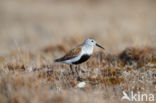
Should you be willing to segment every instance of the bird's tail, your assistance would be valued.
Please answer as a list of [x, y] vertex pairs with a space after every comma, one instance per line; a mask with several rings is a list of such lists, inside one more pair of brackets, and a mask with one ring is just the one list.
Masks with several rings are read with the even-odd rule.
[[59, 59], [55, 59], [54, 62], [61, 62], [61, 60]]

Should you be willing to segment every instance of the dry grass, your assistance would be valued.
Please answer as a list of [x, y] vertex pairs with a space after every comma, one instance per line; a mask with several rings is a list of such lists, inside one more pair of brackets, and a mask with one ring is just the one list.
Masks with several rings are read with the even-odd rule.
[[[118, 2], [114, 0], [109, 1], [105, 0], [82, 0], [78, 1], [72, 0], [44, 0], [46, 1], [38, 0], [14, 0], [10, 1], [5, 0], [1, 0], [0, 7], [0, 55], [0, 103], [65, 103], [127, 103], [127, 101], [121, 101], [122, 91], [130, 93], [131, 91], [145, 93], [152, 93], [156, 96], [156, 33], [155, 29], [156, 21], [155, 22], [156, 14], [155, 12], [156, 8], [156, 1], [123, 1]], [[54, 63], [53, 60], [61, 56], [73, 47], [80, 43], [86, 38], [92, 37], [100, 44], [105, 47], [105, 51], [96, 48], [94, 53], [88, 61], [74, 68], [77, 69], [79, 74], [76, 73], [72, 76], [69, 66], [65, 64]], [[86, 85], [82, 88], [78, 88], [78, 84], [85, 81]]]
[[[102, 51], [94, 53], [91, 59], [85, 63], [77, 67], [79, 74], [77, 76], [76, 70], [73, 76], [68, 66], [63, 64], [59, 64], [51, 62], [48, 57], [53, 56], [56, 52], [60, 51], [64, 51], [64, 49], [60, 49], [60, 45], [48, 49], [52, 52], [47, 52], [48, 48], [42, 50], [38, 53], [33, 53], [21, 51], [22, 52], [16, 52], [11, 55], [3, 57], [1, 60], [0, 79], [0, 97], [1, 102], [13, 102], [17, 103], [22, 102], [39, 102], [44, 103], [53, 102], [68, 103], [73, 101], [78, 103], [81, 102], [121, 102], [120, 99], [122, 95], [123, 90], [127, 92], [133, 91], [137, 92], [138, 91], [145, 93], [151, 93], [155, 94], [155, 82], [156, 70], [155, 72], [156, 65], [155, 50], [150, 48], [139, 49], [134, 47], [125, 49], [123, 52], [115, 55], [106, 53]], [[80, 89], [76, 85], [81, 82], [85, 82], [86, 84], [84, 88]]]

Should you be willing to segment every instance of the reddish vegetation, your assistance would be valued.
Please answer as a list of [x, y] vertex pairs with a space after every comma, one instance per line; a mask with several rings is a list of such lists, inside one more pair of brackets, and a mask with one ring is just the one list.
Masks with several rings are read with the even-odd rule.
[[[42, 61], [46, 61], [46, 57], [49, 55], [53, 56], [57, 50], [65, 52], [63, 45], [60, 45], [53, 47], [54, 46], [48, 47], [38, 54], [20, 52], [20, 54], [13, 53], [12, 55], [8, 56], [1, 60], [3, 63], [5, 59], [5, 63], [1, 67], [5, 69], [0, 69], [1, 78], [0, 81], [0, 98], [1, 102], [9, 101], [19, 103], [24, 101], [25, 102], [35, 101], [40, 102], [52, 102], [50, 101], [71, 102], [68, 96], [68, 100], [65, 95], [69, 93], [73, 93], [75, 91], [67, 92], [65, 91], [72, 88], [77, 90], [77, 84], [82, 81], [87, 83], [83, 89], [77, 91], [85, 93], [94, 92], [94, 90], [100, 90], [107, 91], [113, 95], [114, 93], [121, 92], [122, 94], [122, 90], [129, 92], [130, 87], [134, 91], [138, 90], [143, 92], [148, 89], [153, 93], [152, 89], [154, 89], [155, 83], [154, 79], [155, 77], [156, 58], [155, 53], [155, 49], [148, 48], [140, 49], [132, 47], [126, 49], [118, 55], [107, 54], [101, 51], [94, 54], [90, 60], [83, 64], [77, 67], [79, 74], [75, 73], [73, 76], [68, 66], [63, 64], [53, 63], [48, 64], [48, 63]], [[39, 62], [40, 65], [33, 65], [29, 64], [31, 60], [36, 60], [36, 64]], [[8, 58], [14, 57], [16, 62], [11, 62]], [[106, 99], [108, 95], [104, 93], [102, 98]], [[28, 57], [30, 61], [24, 62]], [[146, 80], [150, 79], [148, 86]], [[53, 52], [47, 55], [47, 51]], [[19, 54], [21, 58], [17, 58]], [[109, 89], [114, 89], [113, 92]], [[60, 94], [61, 92], [66, 93], [64, 94]], [[119, 91], [117, 88], [120, 86]], [[117, 101], [121, 101], [118, 98]], [[17, 59], [19, 59], [18, 64]], [[120, 93], [119, 97], [122, 95]], [[8, 60], [8, 64], [6, 61]]]
[[[132, 92], [149, 93], [155, 94], [155, 100], [156, 98], [156, 31], [155, 27], [156, 23], [156, 0], [124, 0], [120, 1], [114, 0], [0, 0], [0, 103], [126, 103], [129, 101], [121, 101], [122, 93], [124, 91], [129, 94]], [[93, 38], [100, 44], [105, 47], [105, 51], [100, 51], [100, 49], [96, 48], [91, 58], [86, 62], [80, 65], [72, 67], [77, 68], [79, 74], [77, 74], [76, 70], [73, 76], [68, 65], [59, 63], [54, 63], [53, 60], [62, 56], [81, 42], [87, 38]]]

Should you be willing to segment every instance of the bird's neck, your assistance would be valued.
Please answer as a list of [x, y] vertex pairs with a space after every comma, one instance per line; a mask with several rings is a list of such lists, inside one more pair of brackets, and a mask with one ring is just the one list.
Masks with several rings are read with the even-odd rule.
[[94, 46], [90, 45], [83, 45], [83, 50], [86, 54], [91, 55], [92, 55]]

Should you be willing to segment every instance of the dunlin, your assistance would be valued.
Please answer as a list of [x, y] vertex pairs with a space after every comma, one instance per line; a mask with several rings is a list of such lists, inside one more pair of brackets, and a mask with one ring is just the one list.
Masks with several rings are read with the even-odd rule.
[[103, 47], [96, 43], [97, 42], [93, 39], [87, 38], [89, 39], [87, 39], [80, 45], [70, 51], [64, 56], [55, 60], [55, 62], [60, 62], [64, 63], [69, 64], [72, 71], [72, 73], [74, 73], [72, 68], [72, 64], [77, 65], [82, 63], [86, 61], [90, 58], [93, 53], [93, 50], [94, 46], [100, 47], [100, 48], [104, 49]]

